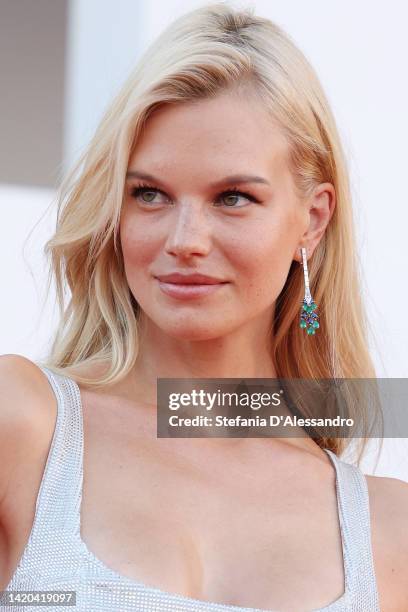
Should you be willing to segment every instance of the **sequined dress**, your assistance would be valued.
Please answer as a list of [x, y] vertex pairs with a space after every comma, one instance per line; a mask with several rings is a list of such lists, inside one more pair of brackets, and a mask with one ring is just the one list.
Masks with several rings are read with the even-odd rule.
[[[18, 605], [0, 607], [0, 610], [19, 612], [23, 610], [52, 610], [58, 612], [271, 612], [279, 611], [212, 603], [167, 592], [121, 575], [108, 567], [89, 550], [80, 535], [80, 512], [83, 476], [83, 422], [80, 390], [75, 381], [41, 366], [56, 396], [58, 409], [54, 432], [36, 503], [35, 517], [29, 539], [14, 574], [5, 590], [76, 591], [76, 606], [58, 605], [44, 608]], [[338, 599], [323, 608], [312, 610], [299, 610], [299, 612], [380, 612], [379, 600], [374, 569], [371, 542], [369, 501], [366, 480], [360, 469], [339, 459], [332, 451], [326, 450], [335, 468], [337, 504], [341, 530], [345, 581], [345, 591]]]

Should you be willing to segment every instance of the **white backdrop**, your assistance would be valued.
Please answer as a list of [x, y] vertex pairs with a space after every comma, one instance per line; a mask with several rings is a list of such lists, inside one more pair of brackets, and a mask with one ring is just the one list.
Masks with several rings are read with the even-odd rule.
[[[310, 60], [319, 75], [336, 117], [350, 166], [361, 263], [364, 271], [363, 287], [372, 333], [370, 342], [378, 376], [408, 378], [407, 271], [407, 250], [408, 204], [403, 181], [407, 163], [408, 122], [406, 116], [408, 93], [406, 62], [408, 43], [405, 31], [408, 15], [408, 6], [404, 1], [392, 0], [386, 2], [340, 0], [306, 2], [293, 0], [260, 1], [254, 2], [230, 2], [235, 6], [254, 6], [257, 13], [271, 18], [286, 30]], [[144, 48], [174, 17], [204, 3], [191, 0], [145, 0], [71, 0], [69, 12], [64, 134], [66, 168], [73, 162], [92, 134], [103, 111]], [[22, 252], [27, 235], [55, 197], [51, 191], [2, 184], [0, 188], [0, 202], [5, 230], [0, 244], [3, 288], [0, 308], [1, 318], [0, 353], [19, 353], [34, 359], [41, 355], [51, 336], [56, 323], [56, 313], [52, 307], [52, 298], [43, 308], [44, 266], [41, 250], [52, 230], [54, 213], [48, 212], [37, 226]], [[408, 439], [387, 440], [376, 473], [398, 477], [408, 481]], [[364, 471], [373, 471], [368, 455]]]

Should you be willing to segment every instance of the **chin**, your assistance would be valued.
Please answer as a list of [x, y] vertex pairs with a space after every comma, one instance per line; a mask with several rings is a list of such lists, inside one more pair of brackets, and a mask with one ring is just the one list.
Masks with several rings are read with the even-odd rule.
[[182, 340], [201, 341], [215, 339], [226, 334], [231, 330], [224, 325], [218, 325], [214, 323], [214, 321], [209, 320], [208, 323], [202, 320], [198, 321], [193, 319], [189, 322], [185, 321], [177, 321], [171, 322], [168, 318], [166, 321], [160, 322], [156, 321], [156, 324], [162, 332], [174, 338]]

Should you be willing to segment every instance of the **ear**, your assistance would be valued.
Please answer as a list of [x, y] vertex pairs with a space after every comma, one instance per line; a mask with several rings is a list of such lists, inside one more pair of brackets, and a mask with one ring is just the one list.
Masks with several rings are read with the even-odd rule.
[[309, 216], [309, 224], [307, 228], [300, 238], [299, 243], [292, 258], [300, 263], [302, 259], [300, 250], [301, 246], [306, 248], [307, 259], [310, 258], [320, 241], [333, 214], [336, 203], [336, 196], [334, 186], [330, 183], [321, 183], [315, 189], [312, 196], [305, 205]]

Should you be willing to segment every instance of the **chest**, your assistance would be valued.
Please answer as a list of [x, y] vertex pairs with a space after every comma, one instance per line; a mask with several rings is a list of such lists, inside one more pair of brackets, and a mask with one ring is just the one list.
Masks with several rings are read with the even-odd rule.
[[312, 610], [330, 604], [344, 593], [343, 559], [334, 482], [323, 485], [312, 477], [285, 475], [278, 466], [234, 461], [221, 452], [204, 461], [202, 452], [186, 451], [187, 444], [198, 440], [162, 440], [133, 437], [112, 426], [108, 437], [97, 427], [89, 427], [85, 437], [83, 497], [81, 511], [81, 537], [96, 557], [118, 573], [162, 590], [212, 602], [285, 611]]

